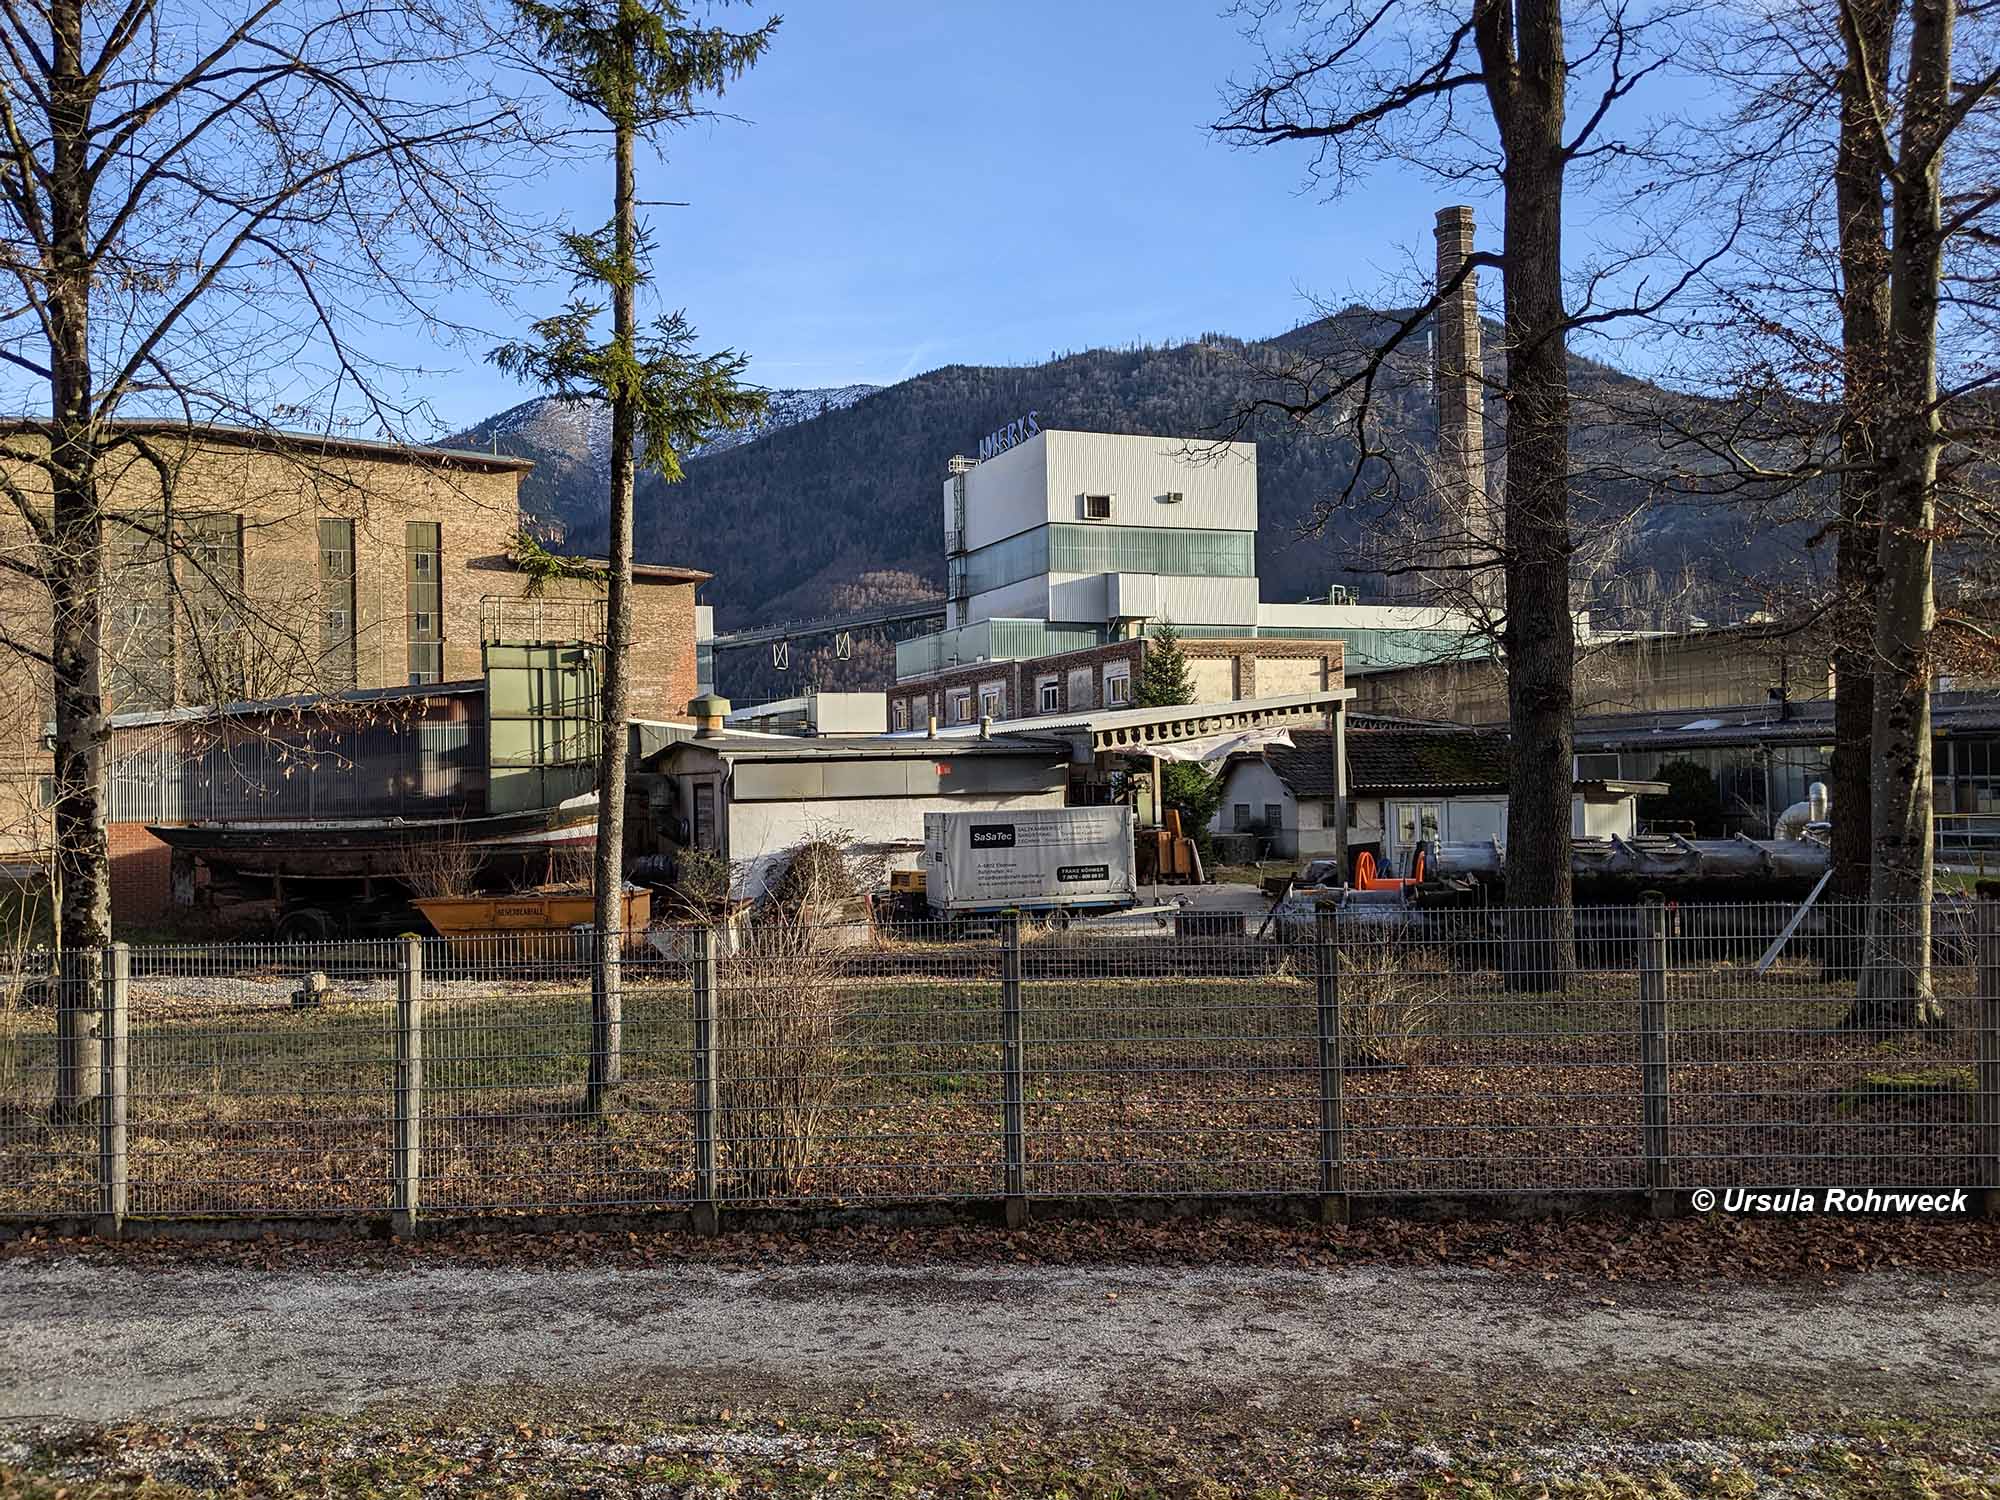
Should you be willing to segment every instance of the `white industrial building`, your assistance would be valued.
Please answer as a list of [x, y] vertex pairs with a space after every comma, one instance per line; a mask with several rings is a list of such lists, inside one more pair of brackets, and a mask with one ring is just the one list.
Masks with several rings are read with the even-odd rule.
[[[946, 629], [898, 645], [899, 684], [983, 662], [1025, 662], [1138, 638], [1169, 623], [1186, 639], [1338, 641], [1347, 671], [1440, 658], [1461, 648], [1467, 623], [1439, 609], [1353, 604], [1334, 594], [1325, 602], [1265, 603], [1260, 598], [1256, 559], [1258, 488], [1255, 444], [1045, 429], [1031, 416], [1004, 429], [1012, 438], [983, 443], [984, 460], [952, 459], [942, 492], [947, 591]], [[1205, 701], [1228, 701], [1243, 694], [1223, 663], [1196, 677]], [[1003, 716], [1011, 718], [1081, 706], [1040, 693], [1015, 695]], [[1286, 679], [1280, 691], [1307, 685]]]
[[993, 619], [1029, 619], [1087, 628], [1166, 617], [1181, 625], [1239, 625], [1256, 619], [1255, 538], [1258, 518], [1255, 446], [1248, 443], [1216, 444], [1196, 452], [1178, 440], [1041, 429], [1033, 436], [977, 465], [957, 464], [943, 485], [947, 563], [947, 630]]

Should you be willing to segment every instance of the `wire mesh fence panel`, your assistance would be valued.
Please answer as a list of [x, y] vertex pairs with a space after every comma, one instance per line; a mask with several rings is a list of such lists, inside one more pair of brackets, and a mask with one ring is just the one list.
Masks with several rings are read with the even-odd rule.
[[1342, 911], [1336, 920], [1347, 1189], [1356, 1194], [1629, 1191], [1641, 1185], [1641, 1099], [1635, 969], [1637, 914], [1623, 909], [1578, 911], [1571, 939], [1546, 910], [1430, 909], [1386, 905]]
[[68, 966], [68, 993], [60, 986], [49, 954], [33, 954], [10, 959], [0, 977], [0, 1215], [78, 1215], [92, 1212], [97, 1202], [96, 1180], [98, 1137], [94, 1103], [97, 1079], [79, 1068], [59, 1042], [60, 1008], [66, 1004], [84, 1009], [83, 1025], [89, 1025], [97, 1000], [94, 967], [79, 961]]
[[381, 1213], [387, 1206], [395, 953], [387, 942], [134, 948], [129, 989], [129, 1212], [135, 1216]]
[[716, 1197], [732, 1201], [828, 1201], [995, 1196], [1001, 1189], [1000, 969], [994, 940], [929, 923], [907, 924], [891, 932], [861, 924], [772, 921], [731, 932], [721, 946], [716, 1001]]
[[1670, 931], [1672, 1173], [1675, 1186], [1962, 1186], [1977, 1182], [1978, 963], [1969, 902], [1941, 901], [1931, 908], [1876, 908], [1873, 933], [1865, 905], [1818, 904], [1774, 952], [1796, 909], [1766, 906], [1691, 908], [1674, 911]]
[[[691, 1027], [687, 959], [636, 934], [627, 945], [620, 966], [621, 1021], [614, 1047], [595, 1039], [590, 935], [565, 932], [520, 937], [478, 937], [426, 941], [423, 960], [420, 1199], [426, 1213], [662, 1207], [687, 1202], [693, 1171]], [[616, 1085], [592, 1089], [592, 1052], [617, 1057]]]
[[[1664, 905], [1579, 908], [1572, 914], [1407, 903], [1394, 892], [1377, 903], [1295, 911], [1255, 931], [1238, 916], [1195, 911], [1055, 928], [1012, 918], [893, 926], [777, 917], [635, 934], [621, 961], [617, 1033], [595, 1019], [587, 932], [396, 942], [143, 948], [116, 955], [72, 953], [62, 974], [22, 967], [0, 994], [0, 1215], [87, 1215], [123, 1200], [131, 1216], [383, 1214], [415, 1200], [423, 1214], [1046, 1196], [1597, 1192], [1739, 1186], [1966, 1187], [2000, 1172], [2000, 907], [1942, 898], [1927, 909]], [[97, 1044], [123, 1016], [127, 1048]]]
[[1320, 1111], [1315, 990], [1306, 965], [1282, 944], [1247, 937], [1241, 921], [1199, 918], [1149, 930], [1143, 926], [1106, 933], [1081, 927], [1032, 934], [1023, 942], [1023, 1028], [1026, 1069], [1025, 1149], [1029, 1192], [1053, 1196], [1295, 1193], [1317, 1189]]

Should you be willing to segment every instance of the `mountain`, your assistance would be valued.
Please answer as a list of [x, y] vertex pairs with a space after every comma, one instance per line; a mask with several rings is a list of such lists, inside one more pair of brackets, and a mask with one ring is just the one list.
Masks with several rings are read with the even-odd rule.
[[[608, 480], [610, 411], [603, 401], [566, 402], [543, 396], [517, 405], [445, 440], [449, 444], [533, 459], [537, 467], [523, 487], [524, 510], [534, 519], [560, 527], [563, 549], [581, 554], [603, 552], [606, 540], [605, 492]], [[842, 409], [881, 389], [865, 383], [836, 387], [769, 390], [766, 418], [748, 429], [719, 432], [683, 457], [688, 462], [758, 440], [777, 430]]]
[[[1268, 340], [1210, 334], [1175, 346], [1088, 350], [1021, 367], [949, 365], [891, 386], [774, 393], [773, 419], [760, 431], [715, 442], [687, 462], [684, 482], [670, 486], [642, 475], [635, 522], [639, 558], [701, 567], [717, 575], [703, 591], [725, 629], [938, 594], [944, 578], [940, 492], [948, 457], [976, 451], [979, 437], [1032, 410], [1043, 427], [1196, 438], [1227, 433], [1259, 443], [1260, 516], [1257, 561], [1267, 601], [1325, 597], [1330, 584], [1354, 582], [1365, 597], [1385, 592], [1366, 562], [1413, 510], [1408, 496], [1422, 492], [1422, 457], [1435, 449], [1435, 414], [1421, 338], [1381, 370], [1372, 401], [1371, 440], [1401, 455], [1394, 484], [1382, 459], [1370, 457], [1347, 504], [1334, 505], [1354, 477], [1358, 451], [1348, 428], [1335, 421], [1296, 422], [1277, 412], [1243, 417], [1256, 398], [1295, 398], [1301, 364], [1328, 364], [1376, 341], [1391, 315], [1356, 308]], [[1578, 400], [1578, 534], [1587, 538], [1617, 530], [1629, 552], [1606, 577], [1637, 599], [1672, 591], [1657, 581], [1735, 554], [1721, 569], [1742, 566], [1740, 514], [1691, 506], [1649, 506], [1656, 476], [1675, 467], [1660, 434], [1696, 403], [1587, 359], [1572, 361]], [[531, 401], [474, 428], [463, 440], [538, 459], [523, 495], [534, 512], [565, 523], [565, 551], [603, 550], [601, 413]], [[1488, 439], [1496, 451], [1505, 407], [1488, 399]], [[1489, 330], [1489, 364], [1497, 387], [1499, 330]]]

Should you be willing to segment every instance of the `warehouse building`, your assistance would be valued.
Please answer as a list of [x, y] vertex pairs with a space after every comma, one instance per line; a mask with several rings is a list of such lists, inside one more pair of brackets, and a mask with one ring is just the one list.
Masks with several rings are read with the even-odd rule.
[[[603, 633], [602, 586], [565, 568], [552, 571], [521, 550], [520, 484], [531, 463], [495, 454], [216, 426], [131, 421], [121, 429], [132, 441], [104, 471], [109, 523], [104, 556], [106, 707], [118, 723], [114, 796], [114, 903], [123, 918], [166, 888], [167, 854], [144, 826], [201, 807], [227, 784], [190, 769], [169, 800], [153, 796], [139, 770], [156, 750], [182, 768], [214, 753], [189, 724], [220, 708], [323, 698], [378, 717], [380, 694], [454, 701], [484, 685], [486, 647], [495, 642], [591, 641]], [[0, 724], [0, 849], [31, 856], [48, 850], [51, 708], [47, 669], [32, 652], [48, 636], [48, 594], [17, 567], [0, 571], [0, 632], [28, 650], [0, 651], [0, 689], [11, 708]], [[634, 655], [633, 715], [644, 720], [680, 719], [697, 686], [695, 590], [708, 574], [676, 566], [635, 569], [634, 624], [647, 649]], [[0, 561], [33, 565], [36, 541], [19, 520], [0, 523]], [[17, 460], [8, 473], [32, 504], [46, 504], [46, 475]], [[249, 709], [230, 715], [238, 741], [267, 716]], [[343, 780], [322, 765], [307, 779], [330, 794]], [[34, 424], [17, 424], [7, 435], [15, 444], [37, 441]], [[295, 815], [290, 796], [269, 798], [269, 816]]]

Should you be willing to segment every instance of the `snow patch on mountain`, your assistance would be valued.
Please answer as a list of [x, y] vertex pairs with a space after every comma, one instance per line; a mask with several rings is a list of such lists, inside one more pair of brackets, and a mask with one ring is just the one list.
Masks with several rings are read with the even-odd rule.
[[[538, 397], [491, 417], [461, 437], [467, 445], [499, 450], [525, 447], [563, 455], [572, 462], [603, 469], [608, 467], [611, 418], [608, 404], [600, 400], [565, 401], [552, 397]], [[719, 432], [682, 455], [685, 461], [723, 452], [782, 429], [847, 407], [882, 388], [867, 383], [837, 387], [776, 389], [768, 391], [768, 413], [763, 421], [744, 430]]]
[[838, 387], [772, 390], [768, 392], [768, 406], [766, 419], [752, 427], [715, 434], [685, 456], [690, 458], [713, 455], [755, 440], [773, 431], [807, 421], [850, 406], [881, 388], [866, 383]]

